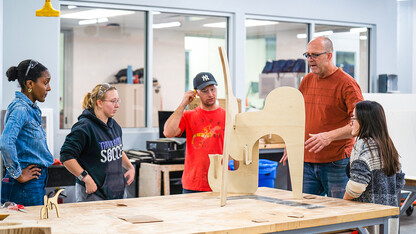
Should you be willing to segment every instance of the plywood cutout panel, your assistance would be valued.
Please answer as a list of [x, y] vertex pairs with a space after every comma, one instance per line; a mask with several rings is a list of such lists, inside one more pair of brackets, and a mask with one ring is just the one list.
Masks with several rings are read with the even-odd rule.
[[[221, 193], [221, 206], [225, 205], [227, 192], [234, 193], [256, 193], [258, 185], [258, 166], [259, 161], [258, 150], [258, 139], [267, 134], [277, 134], [285, 141], [288, 158], [293, 195], [295, 199], [302, 199], [304, 148], [305, 114], [304, 100], [302, 95], [297, 89], [289, 87], [283, 87], [273, 90], [266, 98], [264, 109], [257, 112], [248, 112], [238, 114], [236, 110], [237, 104], [229, 83], [229, 77], [228, 64], [224, 50], [220, 48], [220, 54], [223, 65], [226, 88], [226, 119], [224, 149], [223, 155], [210, 155], [210, 166], [208, 174], [208, 178], [212, 191]], [[221, 165], [228, 165], [228, 156], [241, 162], [237, 171], [228, 171], [228, 166], [224, 167]]]

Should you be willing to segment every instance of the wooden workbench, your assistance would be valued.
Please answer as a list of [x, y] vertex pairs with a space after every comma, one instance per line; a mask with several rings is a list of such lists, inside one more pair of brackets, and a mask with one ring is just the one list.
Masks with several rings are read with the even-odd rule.
[[[1, 222], [0, 226], [5, 226], [9, 223], [23, 223], [19, 226], [50, 226], [53, 233], [243, 233], [250, 233], [284, 231], [298, 233], [303, 232], [307, 233], [328, 231], [377, 224], [387, 224], [388, 217], [399, 214], [399, 209], [395, 207], [361, 203], [332, 198], [310, 195], [314, 199], [292, 200], [292, 193], [288, 191], [268, 188], [261, 188], [253, 195], [229, 195], [226, 207], [220, 207], [219, 194], [210, 192], [202, 193], [151, 197], [106, 201], [65, 204], [60, 205], [61, 218], [57, 218], [55, 213], [50, 211], [48, 220], [39, 220], [40, 207], [26, 207], [27, 213], [15, 212]], [[133, 224], [119, 219], [120, 216], [136, 216], [138, 215], [147, 215], [164, 221], [160, 222]], [[301, 218], [287, 217], [290, 215], [305, 216]]]
[[[180, 171], [184, 171], [184, 164], [174, 164], [164, 165], [148, 163], [142, 163], [140, 167], [139, 186], [139, 197], [157, 196], [161, 196], [161, 189], [163, 185], [163, 189], [164, 195], [170, 195], [170, 172]], [[162, 186], [161, 179], [163, 176], [163, 184]]]

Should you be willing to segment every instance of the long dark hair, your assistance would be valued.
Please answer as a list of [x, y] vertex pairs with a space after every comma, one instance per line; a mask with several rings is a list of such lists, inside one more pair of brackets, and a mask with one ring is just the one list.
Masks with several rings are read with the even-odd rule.
[[[23, 90], [26, 86], [26, 81], [31, 80], [35, 82], [36, 82], [38, 78], [42, 76], [42, 74], [41, 73], [47, 69], [45, 66], [34, 60], [28, 59], [19, 63], [19, 65], [10, 67], [7, 71], [6, 74], [8, 81], [13, 81], [18, 80], [19, 85]], [[28, 69], [28, 68], [31, 63], [32, 67]]]
[[379, 157], [381, 158], [382, 168], [383, 172], [388, 176], [392, 176], [400, 170], [399, 156], [397, 151], [390, 137], [388, 132], [385, 114], [383, 107], [379, 103], [372, 101], [362, 101], [357, 103], [355, 108], [355, 112], [357, 120], [360, 126], [359, 131], [357, 137], [364, 140], [370, 150], [371, 155], [374, 155], [368, 141], [370, 138], [374, 140], [377, 148]]

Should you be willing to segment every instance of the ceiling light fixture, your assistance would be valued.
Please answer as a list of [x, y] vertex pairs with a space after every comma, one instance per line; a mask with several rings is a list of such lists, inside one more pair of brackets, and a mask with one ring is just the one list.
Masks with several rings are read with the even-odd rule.
[[333, 31], [331, 30], [327, 31], [325, 31], [314, 33], [314, 37], [325, 36], [332, 35], [333, 33]]
[[307, 38], [307, 34], [297, 34], [297, 38], [299, 39], [303, 39]]
[[82, 20], [78, 21], [78, 24], [81, 25], [86, 25], [95, 24], [97, 23], [97, 19], [89, 19], [87, 20]]
[[226, 22], [219, 22], [217, 23], [213, 23], [203, 24], [203, 27], [207, 27], [218, 28], [225, 28], [226, 26]]
[[[254, 20], [248, 19], [246, 20], [245, 21], [245, 27], [252, 27], [261, 26], [274, 25], [280, 23], [275, 21], [256, 20]], [[212, 23], [204, 24], [203, 27], [224, 28], [227, 26], [226, 22], [219, 22], [217, 23]]]
[[119, 10], [99, 9], [95, 9], [93, 10], [88, 10], [71, 13], [61, 15], [61, 18], [78, 19], [85, 19], [85, 20], [89, 19], [108, 18], [112, 17], [119, 16], [134, 14], [136, 12], [132, 11]]
[[364, 28], [351, 28], [350, 31], [352, 33], [354, 33], [367, 32], [367, 28], [363, 27]]
[[248, 27], [265, 26], [270, 25], [274, 25], [279, 23], [280, 22], [273, 21], [257, 20], [248, 19], [246, 20], [245, 21], [245, 26]]
[[99, 19], [94, 19], [82, 20], [78, 21], [78, 24], [81, 25], [87, 25], [100, 23], [104, 23], [109, 21], [108, 18], [97, 18]]
[[178, 21], [173, 21], [175, 22], [161, 23], [157, 24], [153, 24], [152, 28], [153, 27], [155, 29], [165, 28], [172, 27], [176, 27], [181, 26], [181, 23]]

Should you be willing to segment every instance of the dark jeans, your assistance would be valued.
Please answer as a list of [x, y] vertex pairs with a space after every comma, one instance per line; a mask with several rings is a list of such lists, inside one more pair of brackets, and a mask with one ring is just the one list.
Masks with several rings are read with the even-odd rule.
[[45, 188], [47, 180], [47, 168], [42, 168], [42, 172], [38, 179], [33, 179], [25, 183], [21, 183], [17, 181], [17, 180], [13, 178], [7, 173], [3, 179], [1, 185], [1, 202], [2, 204], [8, 201], [13, 202], [26, 206], [30, 206], [43, 205], [44, 202]]
[[305, 193], [331, 197], [343, 198], [345, 192], [345, 188], [348, 181], [349, 180], [346, 174], [346, 167], [349, 162], [349, 158], [345, 158], [340, 160], [328, 163], [310, 163], [304, 162], [304, 167], [303, 192]]
[[183, 193], [182, 191], [183, 194], [196, 193], [205, 192], [203, 191], [199, 191], [193, 190], [183, 189]]

